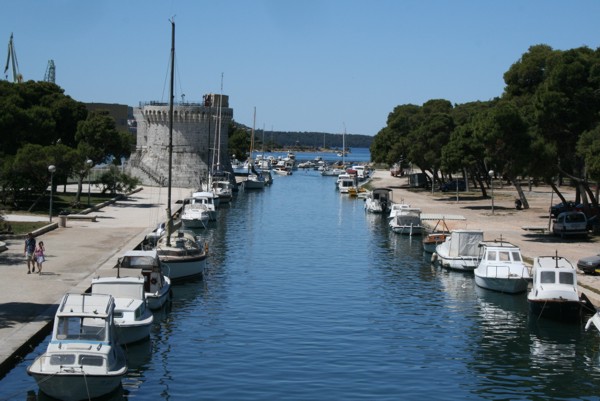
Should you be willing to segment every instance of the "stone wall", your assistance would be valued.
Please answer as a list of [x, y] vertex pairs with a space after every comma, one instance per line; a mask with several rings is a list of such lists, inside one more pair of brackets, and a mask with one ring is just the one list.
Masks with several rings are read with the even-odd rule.
[[[218, 127], [218, 107], [209, 107], [204, 105], [187, 103], [174, 105], [172, 141], [173, 145], [172, 162], [172, 186], [197, 189], [202, 181], [206, 179], [209, 168], [217, 159], [215, 155]], [[169, 105], [164, 103], [151, 103], [134, 109], [134, 117], [137, 123], [137, 140], [136, 151], [132, 153], [128, 169], [130, 174], [139, 178], [144, 185], [166, 185], [168, 176], [169, 142]], [[224, 106], [221, 110], [220, 149], [220, 163], [228, 171], [232, 171], [228, 153], [228, 128], [233, 116], [233, 109]]]

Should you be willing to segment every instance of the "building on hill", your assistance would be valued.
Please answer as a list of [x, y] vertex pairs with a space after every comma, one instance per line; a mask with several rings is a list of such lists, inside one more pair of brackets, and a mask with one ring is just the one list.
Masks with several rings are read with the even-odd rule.
[[[233, 109], [229, 108], [227, 95], [208, 94], [204, 96], [204, 103], [178, 103], [174, 104], [172, 171], [172, 186], [197, 189], [207, 180], [209, 168], [219, 160], [222, 169], [232, 172], [228, 149], [228, 127], [233, 118]], [[128, 173], [140, 179], [144, 185], [166, 185], [168, 177], [169, 113], [169, 103], [149, 102], [141, 104], [133, 110], [137, 128], [137, 145], [129, 160]], [[217, 148], [221, 149], [218, 156], [215, 152]]]

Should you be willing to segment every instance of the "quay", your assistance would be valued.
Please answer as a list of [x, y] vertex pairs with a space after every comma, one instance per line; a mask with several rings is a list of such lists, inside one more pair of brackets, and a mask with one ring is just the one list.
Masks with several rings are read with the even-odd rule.
[[[29, 351], [31, 345], [44, 339], [52, 323], [57, 306], [63, 295], [68, 292], [84, 292], [90, 287], [92, 278], [99, 275], [111, 275], [118, 258], [124, 251], [132, 249], [159, 223], [151, 220], [152, 216], [164, 220], [166, 207], [166, 190], [156, 187], [144, 187], [143, 189], [93, 211], [96, 221], [89, 219], [67, 219], [66, 227], [57, 227], [58, 218], [53, 219], [52, 229], [37, 236], [36, 241], [44, 241], [46, 253], [42, 274], [27, 274], [27, 267], [23, 253], [24, 237], [3, 240], [9, 249], [0, 253], [0, 263], [3, 279], [0, 286], [0, 376], [4, 375]], [[185, 189], [173, 189], [173, 199], [183, 198]], [[172, 204], [172, 211], [179, 206]]]

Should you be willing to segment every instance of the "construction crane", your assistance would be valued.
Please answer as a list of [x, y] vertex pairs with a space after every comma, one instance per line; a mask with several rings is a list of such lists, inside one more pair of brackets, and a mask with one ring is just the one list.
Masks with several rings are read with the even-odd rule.
[[18, 64], [17, 60], [16, 53], [13, 42], [13, 34], [11, 34], [8, 46], [8, 54], [5, 68], [4, 73], [7, 80], [9, 75], [6, 74], [10, 66], [12, 66], [13, 82], [18, 83], [22, 82], [23, 76], [19, 73]]
[[45, 82], [55, 83], [55, 67], [54, 60], [51, 59], [50, 61], [49, 59], [44, 79]]

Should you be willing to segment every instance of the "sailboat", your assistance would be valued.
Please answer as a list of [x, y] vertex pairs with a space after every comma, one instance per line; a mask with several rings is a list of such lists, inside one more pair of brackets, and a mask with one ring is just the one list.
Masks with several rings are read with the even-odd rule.
[[256, 108], [254, 108], [253, 129], [252, 127], [250, 146], [250, 155], [247, 164], [248, 174], [247, 179], [244, 184], [245, 189], [264, 189], [265, 185], [265, 180], [261, 173], [256, 170], [254, 166], [253, 154], [254, 146], [254, 137], [256, 117]]
[[160, 232], [154, 232], [154, 238], [158, 237], [155, 243], [155, 247], [159, 258], [163, 267], [163, 273], [173, 281], [196, 277], [202, 277], [204, 273], [208, 251], [207, 243], [201, 244], [193, 234], [187, 231], [177, 231], [174, 239], [171, 238], [173, 234], [173, 217], [171, 205], [172, 164], [173, 142], [174, 98], [173, 90], [174, 86], [175, 35], [175, 23], [171, 19], [172, 30], [171, 65], [170, 88], [169, 111], [169, 137], [168, 188], [167, 217], [166, 232], [162, 236]]
[[219, 98], [219, 109], [217, 115], [217, 124], [215, 128], [215, 150], [213, 153], [212, 162], [212, 166], [209, 172], [209, 177], [207, 191], [212, 191], [218, 198], [220, 203], [227, 203], [231, 201], [233, 194], [234, 187], [231, 181], [231, 174], [228, 172], [223, 170], [220, 161], [221, 132], [222, 118], [223, 79], [223, 73], [221, 76], [221, 92]]

